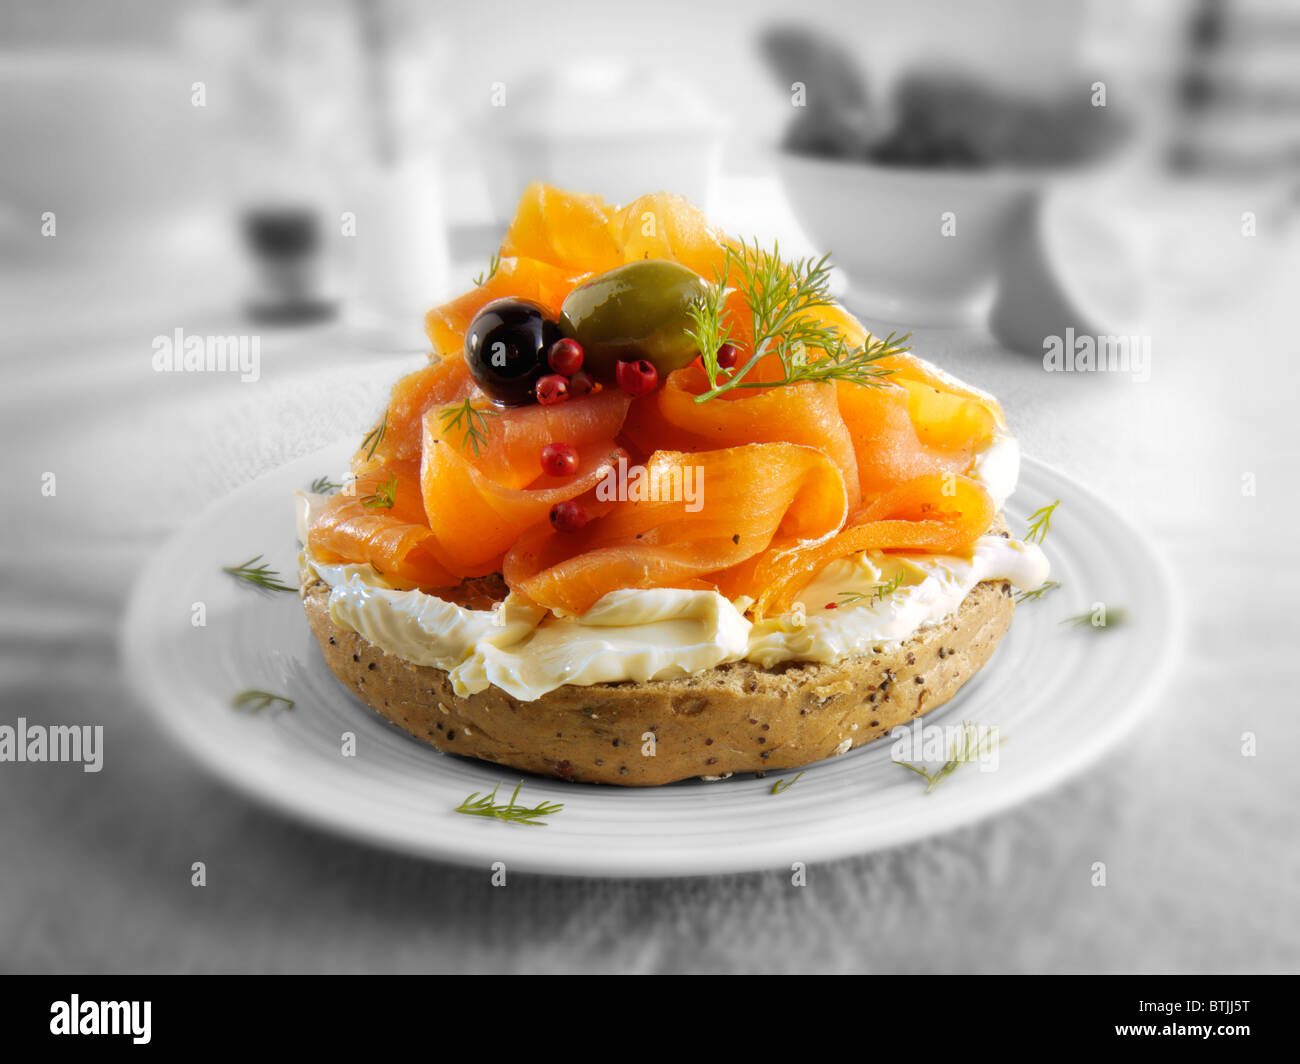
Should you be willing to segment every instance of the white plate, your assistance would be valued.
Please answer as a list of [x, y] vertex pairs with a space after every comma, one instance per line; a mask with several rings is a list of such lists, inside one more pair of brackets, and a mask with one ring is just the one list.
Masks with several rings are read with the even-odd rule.
[[[922, 719], [928, 723], [998, 725], [1003, 737], [995, 772], [965, 764], [929, 794], [921, 778], [892, 763], [888, 739], [811, 767], [791, 788], [773, 796], [772, 783], [794, 772], [646, 789], [574, 784], [525, 775], [520, 801], [565, 803], [541, 828], [453, 813], [471, 791], [511, 790], [521, 775], [508, 769], [440, 753], [399, 731], [353, 698], [328, 672], [294, 594], [258, 591], [220, 571], [259, 554], [293, 584], [297, 549], [291, 492], [346, 466], [353, 444], [342, 442], [255, 480], [216, 504], [167, 544], [145, 570], [134, 591], [123, 631], [128, 674], [162, 723], [202, 764], [255, 798], [318, 825], [374, 844], [486, 869], [499, 860], [512, 870], [575, 875], [666, 876], [735, 872], [827, 860], [914, 841], [1008, 809], [1082, 771], [1130, 729], [1153, 699], [1171, 660], [1179, 614], [1165, 567], [1141, 534], [1096, 495], [1043, 464], [1027, 459], [1007, 516], [1013, 530], [1024, 530], [1026, 515], [1054, 499], [1061, 499], [1045, 547], [1062, 588], [1023, 606], [991, 662], [947, 705]], [[1098, 630], [1059, 623], [1096, 601], [1125, 607], [1128, 621], [1121, 627]], [[230, 708], [233, 693], [252, 687], [289, 695], [296, 708], [250, 714]], [[356, 733], [356, 757], [341, 756], [344, 732]], [[206, 606], [206, 626], [192, 624], [196, 602]]]

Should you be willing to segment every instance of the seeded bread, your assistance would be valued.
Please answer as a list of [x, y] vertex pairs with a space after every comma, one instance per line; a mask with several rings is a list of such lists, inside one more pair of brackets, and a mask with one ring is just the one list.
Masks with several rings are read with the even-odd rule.
[[832, 663], [783, 663], [769, 670], [748, 662], [721, 665], [703, 673], [674, 679], [560, 687], [533, 701], [523, 702], [494, 687], [466, 697], [456, 696], [445, 671], [395, 658], [332, 620], [328, 611], [329, 587], [307, 570], [299, 575], [306, 617], [335, 676], [367, 705], [415, 737], [445, 751], [539, 774], [584, 782], [650, 787], [693, 777], [719, 778], [736, 772], [788, 770], [841, 754], [947, 702], [990, 658], [1011, 621], [1015, 605], [1010, 585], [1000, 581], [979, 583], [953, 615], [900, 644], [864, 652]]

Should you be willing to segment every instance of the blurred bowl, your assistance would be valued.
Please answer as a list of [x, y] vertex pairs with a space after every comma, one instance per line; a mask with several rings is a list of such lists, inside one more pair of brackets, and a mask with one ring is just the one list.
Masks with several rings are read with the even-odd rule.
[[778, 168], [792, 211], [815, 246], [830, 253], [849, 280], [848, 303], [863, 316], [907, 325], [960, 323], [984, 315], [992, 302], [1002, 247], [1011, 224], [1032, 202], [1038, 192], [1063, 175], [1060, 170], [946, 170], [899, 167], [781, 153]]

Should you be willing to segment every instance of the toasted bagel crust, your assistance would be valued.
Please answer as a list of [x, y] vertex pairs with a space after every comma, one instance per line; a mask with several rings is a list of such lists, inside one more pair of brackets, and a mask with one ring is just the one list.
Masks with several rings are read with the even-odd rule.
[[868, 742], [948, 701], [990, 658], [1011, 621], [1015, 606], [1010, 585], [1001, 581], [979, 583], [954, 614], [905, 641], [827, 664], [790, 662], [767, 669], [750, 662], [728, 663], [698, 674], [673, 679], [560, 687], [533, 701], [521, 701], [494, 687], [466, 697], [456, 696], [445, 670], [411, 663], [387, 653], [333, 621], [328, 612], [329, 587], [307, 570], [299, 575], [307, 620], [333, 673], [368, 706], [415, 737], [442, 750], [544, 775], [586, 782], [648, 787], [694, 777], [718, 777], [738, 772], [786, 770], [810, 764]]

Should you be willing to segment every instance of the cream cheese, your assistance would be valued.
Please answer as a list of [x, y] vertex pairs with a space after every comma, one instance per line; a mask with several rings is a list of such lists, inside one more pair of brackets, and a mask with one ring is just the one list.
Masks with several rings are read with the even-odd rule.
[[[494, 685], [519, 700], [530, 701], [560, 686], [670, 678], [704, 671], [723, 663], [747, 660], [768, 667], [785, 660], [830, 662], [867, 647], [886, 647], [948, 617], [980, 581], [1001, 579], [1025, 590], [1045, 582], [1050, 567], [1038, 545], [986, 534], [966, 556], [865, 553], [831, 562], [801, 594], [801, 602], [790, 613], [753, 623], [743, 615], [749, 600], [730, 601], [714, 591], [665, 588], [611, 591], [579, 618], [560, 618], [512, 594], [493, 611], [470, 610], [415, 589], [394, 587], [370, 566], [321, 564], [304, 552], [301, 560], [330, 587], [329, 610], [333, 620], [397, 657], [446, 670], [458, 695], [473, 694]], [[1015, 487], [1020, 453], [1014, 437], [1002, 436], [976, 460], [971, 474], [985, 485], [1000, 509]], [[299, 492], [298, 533], [304, 544], [311, 513], [326, 497]], [[901, 577], [896, 590], [882, 596], [876, 589]]]
[[[866, 647], [879, 647], [902, 641], [953, 613], [971, 590], [983, 580], [1004, 580], [1026, 591], [1046, 580], [1050, 568], [1039, 546], [988, 534], [978, 540], [969, 556], [906, 555], [869, 552], [831, 562], [801, 594], [804, 611], [758, 622], [752, 629], [746, 658], [767, 668], [787, 660], [830, 662]], [[902, 577], [897, 589], [883, 596], [875, 590]]]
[[580, 618], [546, 618], [522, 639], [510, 644], [476, 645], [473, 654], [451, 674], [458, 693], [483, 690], [490, 683], [521, 699], [530, 699], [564, 684], [584, 686], [605, 682], [634, 681], [673, 678], [709, 669], [724, 662], [740, 660], [746, 652], [751, 625], [729, 600], [716, 592], [678, 589], [619, 590], [607, 594]]
[[971, 476], [985, 487], [994, 502], [996, 511], [1001, 511], [1009, 497], [1013, 494], [1019, 478], [1020, 458], [1020, 448], [1016, 438], [1008, 435], [998, 435], [987, 449], [975, 457]]

